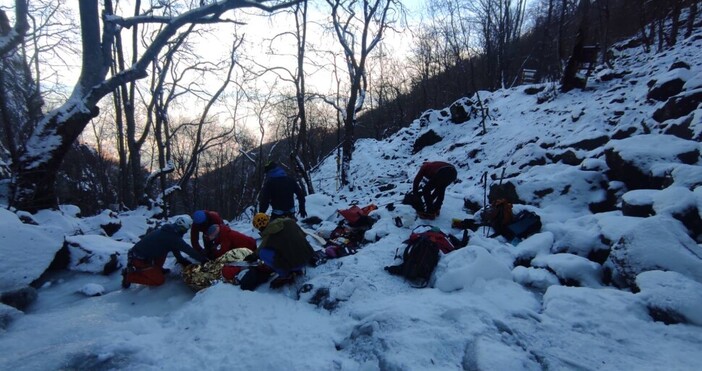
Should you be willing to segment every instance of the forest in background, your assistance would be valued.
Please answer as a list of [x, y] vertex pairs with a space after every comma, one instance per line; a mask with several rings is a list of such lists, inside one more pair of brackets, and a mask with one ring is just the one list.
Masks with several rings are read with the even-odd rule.
[[[102, 28], [102, 59], [105, 70], [105, 92], [97, 110], [92, 110], [80, 133], [66, 145], [66, 153], [47, 165], [57, 167], [54, 193], [34, 204], [20, 197], [29, 144], [51, 108], [61, 109], [60, 93], [42, 90], [54, 75], [40, 66], [43, 54], [82, 53], [67, 41], [77, 22], [57, 1], [15, 2], [14, 8], [3, 8], [0, 29], [4, 38], [14, 37], [19, 21], [13, 27], [5, 13], [18, 13], [24, 3], [30, 16], [21, 39], [13, 48], [1, 47], [0, 97], [2, 146], [0, 176], [11, 206], [29, 210], [64, 203], [76, 204], [86, 216], [107, 209], [129, 209], [141, 205], [161, 206], [166, 214], [186, 212], [199, 208], [212, 208], [230, 220], [254, 204], [263, 178], [263, 164], [275, 159], [296, 175], [308, 193], [315, 192], [307, 174], [326, 156], [338, 157], [338, 187], [345, 186], [344, 167], [350, 160], [354, 140], [359, 137], [382, 138], [391, 135], [429, 109], [447, 106], [459, 98], [523, 83], [522, 72], [527, 69], [535, 72], [534, 81], [546, 84], [556, 95], [563, 87], [577, 46], [597, 46], [596, 62], [606, 64], [615, 51], [610, 47], [621, 39], [637, 34], [641, 49], [662, 51], [690, 33], [694, 25], [674, 20], [672, 30], [663, 29], [665, 16], [677, 20], [684, 9], [695, 13], [700, 1], [684, 0], [537, 0], [436, 0], [428, 1], [407, 55], [397, 55], [383, 36], [401, 24], [402, 2], [389, 0], [365, 2], [373, 16], [358, 24], [346, 22], [353, 13], [349, 2], [327, 0], [323, 2], [274, 2], [276, 7], [261, 9], [267, 12], [284, 12], [293, 25], [287, 34], [295, 41], [297, 67], [264, 66], [246, 59], [245, 33], [233, 33], [230, 54], [215, 62], [201, 59], [189, 42], [196, 37], [214, 37], [207, 25], [222, 20], [225, 9], [212, 9], [219, 4], [170, 1], [144, 4], [137, 0], [125, 14], [157, 14], [164, 19], [181, 19], [185, 15], [202, 10], [201, 17], [184, 19], [181, 29], [169, 30], [161, 23], [134, 16], [116, 17], [120, 5], [105, 0], [103, 10], [116, 15], [100, 25], [93, 19], [92, 27]], [[337, 77], [331, 92], [316, 92], [304, 83], [315, 67], [311, 55], [329, 55], [335, 57], [325, 67]], [[308, 5], [318, 3], [331, 14], [332, 24], [320, 29], [307, 27]], [[307, 39], [310, 32], [327, 32], [338, 35], [338, 43], [325, 50]], [[93, 10], [81, 3], [82, 40], [85, 49], [87, 15], [97, 15], [98, 1]], [[200, 101], [201, 112], [191, 112], [178, 101], [186, 96]], [[259, 125], [255, 131], [237, 124], [244, 106], [249, 107], [245, 117]], [[140, 76], [115, 79], [126, 75], [143, 61], [144, 66]], [[169, 34], [159, 50], [150, 50], [154, 40]], [[367, 30], [368, 43], [354, 46], [361, 38], [344, 35], [363, 35]], [[196, 81], [215, 80], [214, 89]], [[110, 20], [122, 30], [108, 32]], [[218, 125], [228, 115], [231, 125]], [[265, 76], [276, 76], [261, 87]], [[46, 42], [59, 34], [58, 41]]]

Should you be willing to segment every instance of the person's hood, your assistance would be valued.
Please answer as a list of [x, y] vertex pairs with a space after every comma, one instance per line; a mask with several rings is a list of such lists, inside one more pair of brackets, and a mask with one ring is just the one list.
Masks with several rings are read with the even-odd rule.
[[283, 168], [279, 167], [275, 167], [267, 172], [266, 175], [270, 178], [274, 178], [287, 176]]
[[280, 232], [284, 227], [284, 218], [279, 218], [274, 220], [269, 222], [269, 223], [264, 230], [260, 232], [261, 236], [264, 238], [268, 236], [273, 235]]
[[176, 234], [181, 235], [187, 231], [188, 230], [185, 230], [181, 231], [179, 227], [176, 224], [170, 223], [162, 226], [161, 229], [167, 232], [173, 233]]

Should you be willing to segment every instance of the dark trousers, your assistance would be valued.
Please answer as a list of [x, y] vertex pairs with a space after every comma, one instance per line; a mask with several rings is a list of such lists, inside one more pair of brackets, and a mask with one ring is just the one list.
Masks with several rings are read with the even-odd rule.
[[280, 218], [290, 218], [294, 220], [298, 220], [297, 219], [294, 212], [287, 212], [281, 213], [283, 214], [273, 212], [270, 217], [270, 221]]
[[450, 165], [439, 170], [422, 188], [421, 193], [424, 203], [426, 212], [430, 214], [435, 214], [439, 212], [443, 203], [446, 188], [457, 178], [457, 172], [455, 168]]

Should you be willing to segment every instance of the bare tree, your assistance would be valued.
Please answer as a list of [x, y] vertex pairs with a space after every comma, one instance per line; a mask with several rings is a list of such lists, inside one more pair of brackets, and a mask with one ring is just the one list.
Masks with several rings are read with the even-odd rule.
[[368, 87], [366, 72], [366, 63], [369, 55], [382, 39], [384, 32], [397, 21], [396, 17], [402, 8], [402, 4], [395, 0], [365, 0], [361, 2], [354, 0], [325, 0], [331, 8], [332, 22], [335, 34], [343, 50], [347, 67], [349, 90], [342, 113], [344, 125], [343, 154], [341, 168], [341, 182], [344, 187], [349, 184], [348, 176], [355, 141], [354, 132], [358, 112], [362, 110]]
[[480, 24], [483, 41], [483, 47], [488, 67], [488, 77], [494, 88], [505, 86], [506, 82], [510, 80], [509, 72], [513, 57], [512, 53], [513, 45], [520, 39], [525, 14], [526, 0], [478, 0], [472, 3], [471, 10], [476, 16], [476, 21]]
[[[199, 24], [221, 22], [224, 13], [233, 9], [254, 8], [269, 12], [296, 5], [300, 0], [279, 1], [227, 0], [211, 3], [173, 16], [157, 16], [150, 14], [142, 14], [131, 17], [123, 17], [113, 14], [112, 0], [105, 0], [101, 18], [101, 9], [97, 0], [81, 0], [79, 4], [81, 27], [82, 59], [80, 76], [69, 99], [61, 106], [43, 116], [32, 130], [27, 141], [18, 147], [17, 160], [11, 164], [15, 177], [13, 187], [12, 206], [30, 211], [46, 208], [56, 207], [55, 182], [58, 168], [69, 148], [91, 119], [98, 114], [97, 104], [104, 97], [122, 85], [146, 77], [148, 67], [177, 32], [183, 27], [194, 23]], [[111, 50], [117, 34], [123, 29], [146, 23], [165, 25], [147, 48], [141, 52], [129, 69], [108, 77], [109, 68], [112, 64]], [[0, 38], [0, 56], [4, 56], [18, 45], [26, 34], [28, 12], [26, 0], [16, 0], [16, 24], [12, 31]]]
[[264, 73], [270, 72], [275, 74], [279, 80], [291, 83], [295, 87], [294, 100], [296, 108], [295, 114], [287, 119], [291, 123], [287, 136], [293, 143], [290, 153], [291, 164], [296, 173], [304, 180], [304, 184], [308, 194], [314, 193], [314, 189], [308, 170], [311, 159], [309, 155], [308, 120], [305, 104], [308, 100], [306, 83], [305, 64], [307, 45], [307, 29], [308, 23], [307, 19], [308, 13], [307, 0], [292, 8], [295, 24], [294, 31], [278, 34], [273, 38], [272, 42], [278, 39], [287, 40], [285, 37], [289, 36], [293, 38], [295, 45], [295, 68], [291, 70], [281, 66], [265, 68]]

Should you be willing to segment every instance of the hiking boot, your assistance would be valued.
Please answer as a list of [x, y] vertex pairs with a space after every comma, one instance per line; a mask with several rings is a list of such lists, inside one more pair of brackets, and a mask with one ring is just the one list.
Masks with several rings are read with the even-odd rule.
[[279, 288], [286, 285], [294, 283], [296, 274], [289, 274], [288, 276], [275, 278], [270, 284], [270, 288], [275, 289]]
[[127, 277], [128, 269], [127, 270], [126, 268], [122, 270], [122, 277], [121, 286], [126, 289], [130, 287], [131, 285], [131, 283], [127, 281]]
[[434, 220], [436, 216], [435, 214], [423, 212], [417, 212], [418, 217], [421, 219], [430, 220]]

